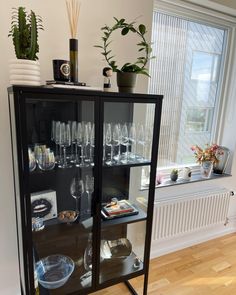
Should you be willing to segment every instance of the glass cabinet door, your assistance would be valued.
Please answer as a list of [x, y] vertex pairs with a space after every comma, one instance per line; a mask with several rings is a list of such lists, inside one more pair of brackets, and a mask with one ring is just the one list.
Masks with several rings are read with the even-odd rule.
[[153, 130], [154, 118], [147, 115], [148, 103], [114, 102], [110, 102], [104, 101], [103, 148], [102, 192], [101, 217], [100, 271], [99, 278], [99, 284], [105, 284], [111, 281], [116, 281], [127, 280], [137, 275], [143, 274], [145, 270], [144, 260], [145, 254], [145, 244], [147, 221], [147, 212], [149, 196], [149, 184], [147, 184], [145, 194], [140, 191], [143, 176], [149, 174], [151, 165], [151, 153], [153, 142]]
[[34, 266], [38, 279], [40, 294], [65, 295], [92, 287], [92, 239], [94, 208], [94, 162], [95, 140], [94, 101], [87, 98], [80, 97], [74, 100], [69, 97], [55, 97], [42, 98], [26, 98], [26, 115], [30, 193]]

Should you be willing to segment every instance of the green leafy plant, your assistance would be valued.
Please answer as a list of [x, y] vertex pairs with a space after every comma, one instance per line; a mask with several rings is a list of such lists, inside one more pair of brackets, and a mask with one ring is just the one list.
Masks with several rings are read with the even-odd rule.
[[178, 175], [178, 169], [172, 169], [171, 174], [176, 175]]
[[16, 57], [19, 59], [38, 60], [37, 53], [39, 52], [38, 37], [38, 31], [39, 29], [43, 30], [42, 21], [41, 16], [36, 16], [32, 10], [28, 14], [23, 6], [18, 8], [13, 8], [12, 17], [11, 28], [8, 36], [12, 36], [12, 38], [15, 50]]
[[[125, 19], [123, 18], [119, 20], [114, 17], [115, 23], [111, 28], [107, 25], [101, 28], [103, 34], [102, 38], [103, 44], [101, 45], [96, 45], [95, 47], [102, 49], [102, 54], [105, 58], [106, 61], [111, 68], [115, 72], [131, 72], [143, 74], [149, 76], [147, 68], [145, 67], [149, 60], [155, 57], [150, 57], [151, 52], [152, 50], [150, 44], [146, 40], [145, 35], [147, 32], [145, 25], [143, 24], [138, 25], [138, 27], [135, 26], [135, 22], [127, 23]], [[131, 32], [136, 34], [140, 37], [141, 41], [137, 44], [139, 53], [142, 53], [142, 55], [138, 57], [136, 62], [132, 63], [125, 63], [119, 70], [117, 63], [110, 47], [111, 41], [112, 43], [111, 37], [112, 33], [117, 30], [121, 30], [121, 35], [124, 36]]]

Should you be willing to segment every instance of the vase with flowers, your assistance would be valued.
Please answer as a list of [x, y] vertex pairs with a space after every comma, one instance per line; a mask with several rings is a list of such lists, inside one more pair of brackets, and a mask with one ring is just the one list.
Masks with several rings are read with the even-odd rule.
[[213, 145], [206, 144], [206, 147], [204, 148], [199, 147], [201, 146], [196, 145], [192, 146], [191, 149], [194, 153], [197, 163], [199, 163], [201, 166], [200, 170], [202, 178], [209, 178], [211, 175], [213, 167], [213, 164], [217, 163], [218, 161], [216, 154], [217, 156], [217, 151], [219, 147], [217, 144], [211, 144]]

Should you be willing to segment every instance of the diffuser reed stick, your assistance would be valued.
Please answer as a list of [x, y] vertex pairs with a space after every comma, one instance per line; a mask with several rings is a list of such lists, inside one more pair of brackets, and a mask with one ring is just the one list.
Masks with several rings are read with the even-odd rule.
[[81, 3], [77, 0], [66, 0], [67, 13], [69, 22], [70, 32], [71, 36], [70, 41], [70, 55], [71, 75], [71, 82], [78, 83], [78, 23]]

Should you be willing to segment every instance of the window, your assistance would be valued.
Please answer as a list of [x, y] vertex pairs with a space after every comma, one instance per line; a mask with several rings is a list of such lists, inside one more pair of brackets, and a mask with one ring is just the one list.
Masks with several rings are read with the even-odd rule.
[[219, 115], [218, 111], [220, 100], [221, 85], [226, 49], [227, 29], [201, 21], [190, 20], [164, 12], [154, 11], [153, 20], [153, 31], [152, 33], [153, 55], [157, 57], [151, 61], [150, 68], [150, 73], [151, 77], [149, 84], [149, 93], [164, 94], [163, 108], [160, 135], [158, 162], [158, 168], [174, 167], [178, 166], [196, 164], [190, 147], [196, 144], [203, 146], [207, 143], [214, 142], [217, 134], [216, 125]]

